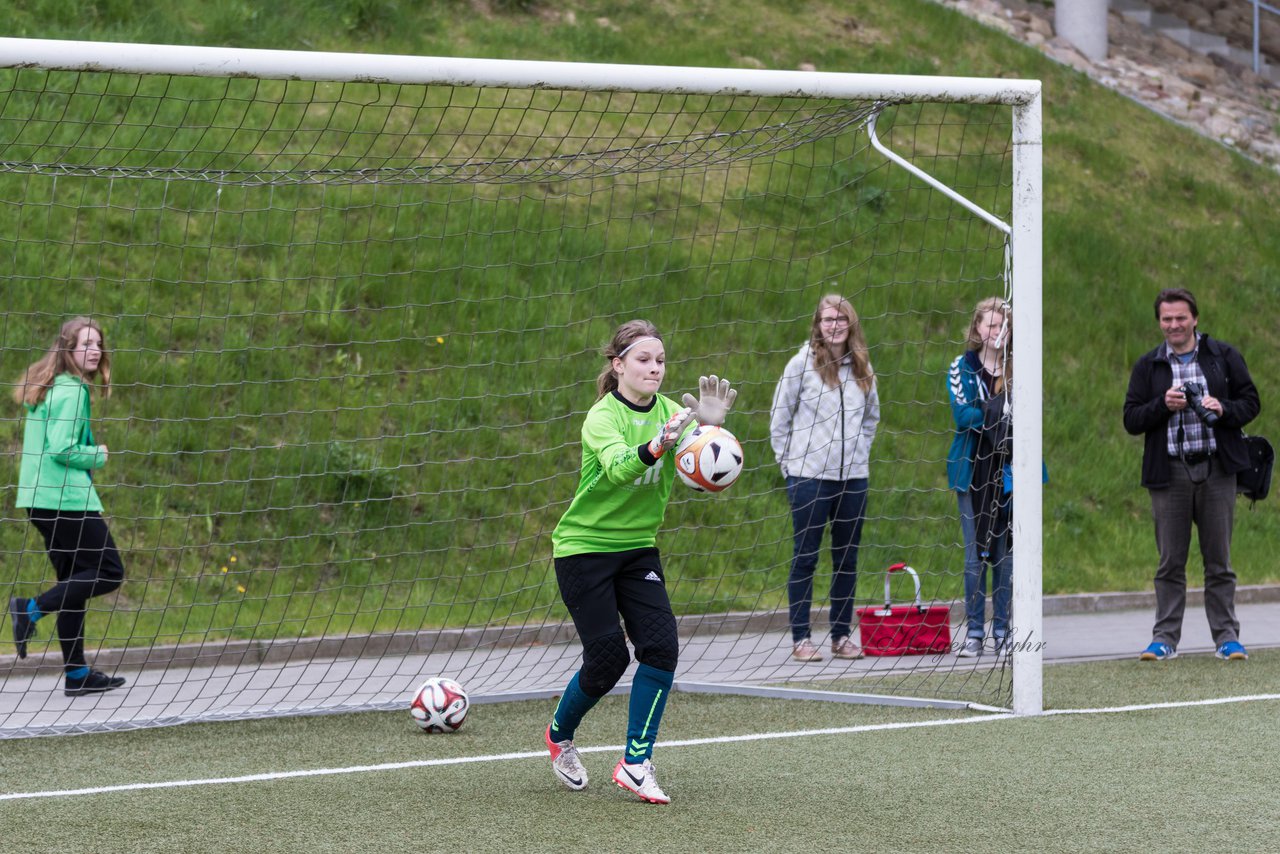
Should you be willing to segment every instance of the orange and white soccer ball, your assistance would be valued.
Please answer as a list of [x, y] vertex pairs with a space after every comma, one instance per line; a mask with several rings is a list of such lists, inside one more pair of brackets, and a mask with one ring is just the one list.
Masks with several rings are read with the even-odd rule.
[[740, 442], [728, 431], [720, 426], [700, 425], [685, 436], [676, 449], [675, 460], [677, 473], [681, 480], [694, 490], [713, 493], [723, 491], [735, 482], [743, 470], [744, 458]]
[[422, 684], [415, 693], [411, 702], [410, 712], [416, 724], [424, 731], [430, 733], [456, 732], [463, 724], [469, 711], [469, 699], [465, 690], [454, 680], [442, 677], [432, 677]]

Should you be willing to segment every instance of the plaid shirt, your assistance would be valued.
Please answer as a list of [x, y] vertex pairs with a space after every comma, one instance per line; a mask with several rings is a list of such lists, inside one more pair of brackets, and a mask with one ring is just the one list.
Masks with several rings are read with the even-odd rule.
[[[1183, 452], [1189, 454], [1216, 453], [1216, 442], [1212, 430], [1206, 426], [1196, 413], [1189, 407], [1173, 415], [1168, 422], [1166, 445], [1169, 456], [1177, 457]], [[1199, 333], [1197, 333], [1197, 345], [1190, 359], [1184, 363], [1164, 345], [1164, 355], [1171, 365], [1174, 387], [1180, 387], [1187, 382], [1197, 382], [1208, 394], [1206, 380], [1198, 362]], [[1179, 436], [1182, 444], [1179, 448]]]

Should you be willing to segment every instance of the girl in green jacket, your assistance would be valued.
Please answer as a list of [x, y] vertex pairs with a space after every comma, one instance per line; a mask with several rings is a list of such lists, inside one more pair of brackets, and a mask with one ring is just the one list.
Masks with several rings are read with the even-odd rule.
[[94, 442], [90, 424], [90, 386], [97, 386], [105, 397], [110, 395], [110, 360], [100, 325], [86, 317], [77, 317], [64, 324], [50, 350], [23, 373], [16, 386], [13, 399], [25, 408], [26, 417], [17, 506], [27, 510], [30, 521], [42, 536], [58, 582], [34, 598], [12, 597], [8, 603], [14, 640], [19, 658], [26, 658], [27, 643], [35, 634], [38, 621], [54, 613], [64, 661], [66, 696], [78, 696], [122, 687], [126, 680], [89, 668], [84, 655], [84, 626], [88, 599], [119, 589], [125, 576], [119, 553], [101, 514], [102, 506], [93, 484], [92, 472], [107, 464], [107, 447]]

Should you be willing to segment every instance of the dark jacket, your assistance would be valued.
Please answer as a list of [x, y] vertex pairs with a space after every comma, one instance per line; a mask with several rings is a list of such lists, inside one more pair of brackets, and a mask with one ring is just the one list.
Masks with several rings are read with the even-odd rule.
[[1011, 493], [1005, 489], [1006, 477], [1010, 464], [1012, 431], [1011, 422], [1005, 411], [1006, 396], [1003, 391], [983, 402], [984, 417], [977, 452], [973, 461], [972, 493], [975, 518], [975, 539], [980, 557], [985, 561], [992, 552], [992, 543], [1002, 537], [1008, 539], [1011, 533]]
[[[1213, 431], [1217, 449], [1216, 458], [1224, 473], [1235, 473], [1249, 467], [1248, 456], [1241, 429], [1258, 415], [1260, 408], [1259, 397], [1244, 360], [1238, 351], [1226, 343], [1201, 334], [1197, 359], [1206, 380], [1207, 394], [1221, 401], [1223, 413]], [[1138, 359], [1133, 368], [1124, 406], [1124, 426], [1131, 435], [1145, 434], [1141, 476], [1142, 486], [1150, 488], [1167, 487], [1170, 481], [1170, 458], [1167, 452], [1167, 424], [1173, 414], [1164, 404], [1164, 394], [1172, 386], [1173, 374], [1164, 343]]]

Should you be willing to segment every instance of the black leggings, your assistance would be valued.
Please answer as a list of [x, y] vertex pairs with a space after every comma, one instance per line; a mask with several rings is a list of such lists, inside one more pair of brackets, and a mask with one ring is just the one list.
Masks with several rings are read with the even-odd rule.
[[117, 590], [124, 581], [124, 566], [107, 526], [98, 512], [66, 511], [32, 508], [27, 511], [31, 522], [42, 535], [50, 561], [55, 569], [57, 584], [35, 597], [36, 605], [43, 614], [57, 613], [56, 628], [67, 667], [85, 666], [84, 645], [84, 626], [88, 599]]
[[[675, 672], [678, 661], [677, 625], [668, 596], [658, 550], [651, 547], [615, 553], [591, 553], [555, 558], [554, 564], [561, 595], [571, 615], [583, 647], [583, 666], [579, 673], [579, 686], [590, 697], [601, 697], [610, 692], [623, 675], [630, 661], [626, 639], [632, 640], [637, 661], [659, 670]], [[620, 613], [627, 633], [618, 624]]]

